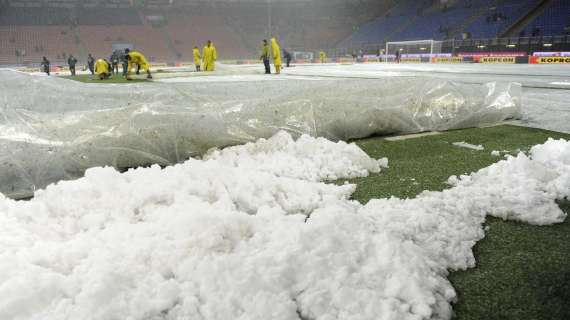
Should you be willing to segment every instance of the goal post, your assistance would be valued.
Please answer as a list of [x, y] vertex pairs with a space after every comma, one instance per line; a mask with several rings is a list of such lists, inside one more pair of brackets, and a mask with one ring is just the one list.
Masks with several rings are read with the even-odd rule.
[[415, 41], [408, 41], [388, 42], [386, 43], [385, 62], [395, 61], [396, 53], [398, 51], [400, 52], [400, 56], [403, 62], [421, 62], [423, 57], [428, 59], [436, 55], [441, 53], [442, 47], [442, 41], [428, 40], [417, 40]]
[[314, 54], [313, 52], [303, 51], [293, 51], [293, 60], [298, 63], [301, 62], [305, 62], [309, 63], [314, 61]]

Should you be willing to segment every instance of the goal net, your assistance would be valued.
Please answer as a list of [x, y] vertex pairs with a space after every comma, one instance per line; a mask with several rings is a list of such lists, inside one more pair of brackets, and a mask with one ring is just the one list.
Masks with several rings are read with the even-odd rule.
[[395, 62], [398, 51], [400, 54], [400, 62], [429, 62], [429, 59], [441, 53], [442, 45], [442, 41], [426, 40], [420, 40], [416, 41], [387, 42], [386, 45], [385, 57], [384, 62]]
[[308, 63], [313, 62], [314, 58], [314, 56], [313, 52], [306, 52], [298, 51], [294, 51], [293, 54], [293, 60], [297, 63]]

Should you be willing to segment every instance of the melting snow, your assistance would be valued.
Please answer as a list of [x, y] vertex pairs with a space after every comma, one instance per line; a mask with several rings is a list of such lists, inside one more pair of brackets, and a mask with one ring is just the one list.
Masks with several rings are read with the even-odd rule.
[[480, 151], [484, 150], [484, 147], [481, 145], [475, 145], [467, 143], [462, 141], [463, 142], [456, 142], [452, 143], [454, 146], [471, 149]]
[[388, 162], [371, 159], [355, 145], [304, 136], [295, 142], [287, 133], [280, 133], [271, 139], [209, 153], [204, 160], [191, 159], [183, 164], [161, 169], [157, 166], [120, 173], [110, 168], [89, 169], [83, 179], [50, 185], [29, 202], [17, 202], [0, 196], [0, 319], [297, 319], [301, 316], [310, 319], [409, 319], [450, 318], [455, 292], [446, 277], [449, 269], [464, 269], [476, 265], [471, 247], [484, 236], [483, 224], [486, 214], [542, 225], [562, 222], [566, 216], [553, 201], [570, 195], [570, 141], [552, 140], [531, 150], [528, 155], [511, 156], [470, 176], [450, 177], [452, 188], [441, 192], [425, 192], [414, 199], [378, 199], [363, 205], [349, 199], [356, 186], [327, 184], [321, 181], [362, 176], [379, 171]]

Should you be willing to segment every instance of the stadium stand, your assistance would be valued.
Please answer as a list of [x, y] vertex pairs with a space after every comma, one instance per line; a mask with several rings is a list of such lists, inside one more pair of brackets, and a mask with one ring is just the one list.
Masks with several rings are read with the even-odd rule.
[[4, 6], [0, 12], [0, 64], [37, 64], [43, 55], [47, 56], [54, 64], [64, 64], [67, 56], [73, 54], [83, 61], [88, 51], [98, 57], [109, 57], [112, 51], [112, 44], [132, 44], [135, 48], [145, 52], [150, 61], [171, 61], [175, 60], [175, 54], [169, 48], [160, 30], [154, 28], [149, 24], [145, 24], [139, 12], [135, 8], [105, 7], [18, 7]]
[[[354, 3], [346, 2], [327, 6], [308, 3], [295, 4], [302, 7], [302, 11], [287, 2], [276, 3], [272, 11], [272, 29], [270, 33], [277, 36], [285, 47], [290, 49], [307, 50], [311, 49], [316, 50], [333, 47], [341, 40], [351, 34], [356, 26], [360, 25], [364, 21], [368, 21], [385, 11], [391, 6], [392, 2], [388, 1], [379, 6], [376, 2], [368, 2]], [[225, 16], [226, 22], [237, 33], [239, 38], [244, 44], [248, 51], [258, 53], [261, 39], [266, 38], [268, 33], [267, 5], [258, 5], [247, 8], [239, 7], [232, 8]]]
[[113, 44], [133, 44], [135, 49], [139, 50], [145, 53], [150, 62], [174, 60], [174, 58], [165, 41], [163, 41], [161, 33], [156, 29], [149, 26], [79, 26], [78, 29], [81, 36], [81, 40], [86, 51], [93, 54], [97, 57], [103, 57], [107, 58], [111, 53]]
[[524, 31], [525, 36], [534, 34], [538, 36], [544, 36], [566, 35], [570, 34], [570, 1], [566, 0], [553, 0], [542, 14], [529, 23], [527, 27]]
[[228, 26], [222, 17], [218, 16], [193, 16], [189, 17], [183, 13], [178, 13], [172, 12], [165, 15], [168, 22], [165, 28], [168, 35], [173, 42], [176, 51], [179, 57], [187, 60], [192, 58], [192, 50], [195, 45], [201, 49], [205, 44], [208, 39], [213, 41], [221, 57], [225, 56], [240, 57], [246, 57], [250, 55], [239, 40], [239, 36]]
[[104, 25], [108, 26], [117, 25], [141, 25], [142, 22], [137, 11], [130, 8], [79, 8], [74, 15], [74, 23], [80, 25]]
[[503, 1], [495, 5], [491, 2], [488, 6], [488, 10], [482, 15], [466, 27], [465, 31], [469, 33], [472, 38], [493, 38], [498, 36], [522, 16], [528, 14], [530, 10], [534, 8], [536, 4], [537, 0], [510, 0], [508, 1]]
[[392, 39], [412, 40], [413, 39], [447, 39], [454, 36], [450, 34], [453, 27], [459, 24], [473, 14], [473, 7], [469, 8], [465, 8], [460, 6], [452, 7], [428, 6], [423, 8], [418, 8], [418, 14], [413, 21], [413, 24], [397, 33], [392, 34]]
[[[60, 0], [56, 1], [18, 0], [1, 0], [0, 25], [4, 33], [22, 33], [10, 42], [13, 37], [4, 38], [0, 54], [0, 64], [37, 64], [41, 55], [46, 54], [53, 63], [65, 63], [64, 54], [74, 53], [83, 63], [88, 52], [98, 57], [109, 57], [113, 44], [130, 44], [144, 52], [151, 61], [171, 62], [191, 59], [191, 50], [195, 45], [202, 47], [207, 39], [212, 39], [216, 45], [220, 58], [240, 58], [255, 59], [259, 53], [261, 39], [267, 38], [270, 34], [277, 37], [284, 48], [295, 50], [316, 50], [330, 48], [353, 32], [353, 27], [373, 19], [399, 1], [345, 0], [283, 2], [273, 1], [270, 9], [266, 0], [252, 0], [245, 6], [241, 3], [226, 1], [205, 2], [201, 1], [176, 2], [165, 0], [132, 1], [128, 0]], [[43, 26], [52, 26], [54, 31], [48, 31], [42, 35]], [[268, 14], [270, 10], [271, 28], [268, 27]], [[45, 48], [36, 53], [36, 45]]]
[[[410, 21], [410, 17], [406, 14], [412, 10], [417, 13], [418, 3], [412, 0], [404, 0], [399, 2], [383, 15], [368, 23], [358, 27], [356, 31], [346, 39], [339, 43], [339, 46], [352, 46], [356, 43], [381, 43], [390, 39], [390, 35], [396, 31]], [[419, 3], [424, 5], [424, 2]]]
[[3, 6], [0, 12], [0, 25], [7, 26], [15, 26], [24, 25], [28, 26], [35, 25], [43, 26], [48, 25], [69, 25], [72, 23], [71, 16], [71, 10], [67, 8], [56, 7], [21, 7]]
[[[514, 24], [526, 16], [540, 4], [541, 0], [475, 0], [457, 1], [452, 3], [426, 0], [403, 0], [396, 3], [389, 11], [370, 22], [362, 25], [352, 34], [339, 43], [343, 47], [352, 47], [359, 44], [374, 43], [382, 43], [386, 41], [396, 41], [430, 39], [437, 40], [471, 38], [481, 39], [498, 37]], [[570, 11], [570, 1], [560, 0], [554, 0], [546, 11], [529, 25], [521, 35], [531, 36], [537, 27], [544, 35], [568, 34]]]
[[77, 54], [77, 42], [73, 32], [69, 27], [61, 26], [0, 26], [0, 64], [26, 64], [37, 63], [43, 55], [49, 57], [53, 62], [64, 61], [69, 53]]
[[240, 2], [224, 1], [175, 2], [167, 0], [132, 1], [128, 0], [60, 0], [56, 1], [20, 0], [0, 0], [0, 64], [37, 64], [42, 55], [47, 55], [54, 63], [63, 63], [69, 53], [74, 53], [82, 63], [89, 51], [99, 57], [109, 57], [114, 44], [129, 44], [144, 52], [151, 62], [173, 62], [190, 59], [193, 46], [202, 47], [207, 39], [213, 40], [222, 59], [255, 59], [259, 53], [260, 41], [270, 34], [277, 36], [283, 47], [295, 51], [316, 51], [320, 49], [341, 48], [352, 50], [368, 44], [377, 46], [387, 41], [397, 41], [431, 39], [439, 40], [492, 39], [505, 34], [510, 37], [561, 35], [569, 33], [570, 0], [474, 0], [452, 1], [417, 0], [387, 0], [383, 1], [363, 0], [326, 0], [273, 2], [270, 9], [268, 1], [252, 0], [246, 5]]

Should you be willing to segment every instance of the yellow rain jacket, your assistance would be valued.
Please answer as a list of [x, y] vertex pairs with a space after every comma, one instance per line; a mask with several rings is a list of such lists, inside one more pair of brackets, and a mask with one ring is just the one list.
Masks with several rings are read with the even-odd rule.
[[94, 70], [97, 75], [105, 74], [109, 74], [109, 66], [106, 61], [102, 59], [98, 59], [95, 64], [95, 68]]
[[281, 51], [280, 47], [275, 38], [272, 38], [271, 41], [271, 45], [273, 58], [274, 62], [274, 66], [279, 67], [282, 65], [281, 55]]
[[128, 71], [130, 72], [134, 64], [140, 66], [140, 70], [147, 71], [150, 69], [150, 65], [144, 56], [140, 53], [136, 51], [132, 51], [128, 53], [130, 57], [130, 59], [128, 62]]
[[210, 47], [206, 45], [203, 49], [203, 70], [206, 71], [214, 71], [215, 69], [215, 62], [217, 59], [217, 53], [216, 49], [212, 43]]
[[201, 57], [200, 52], [198, 48], [194, 48], [196, 49], [193, 49], [193, 53], [194, 63], [196, 66], [200, 66], [201, 61]]
[[324, 51], [320, 51], [319, 55], [320, 57], [320, 61], [321, 63], [325, 63], [326, 61], [326, 53]]

